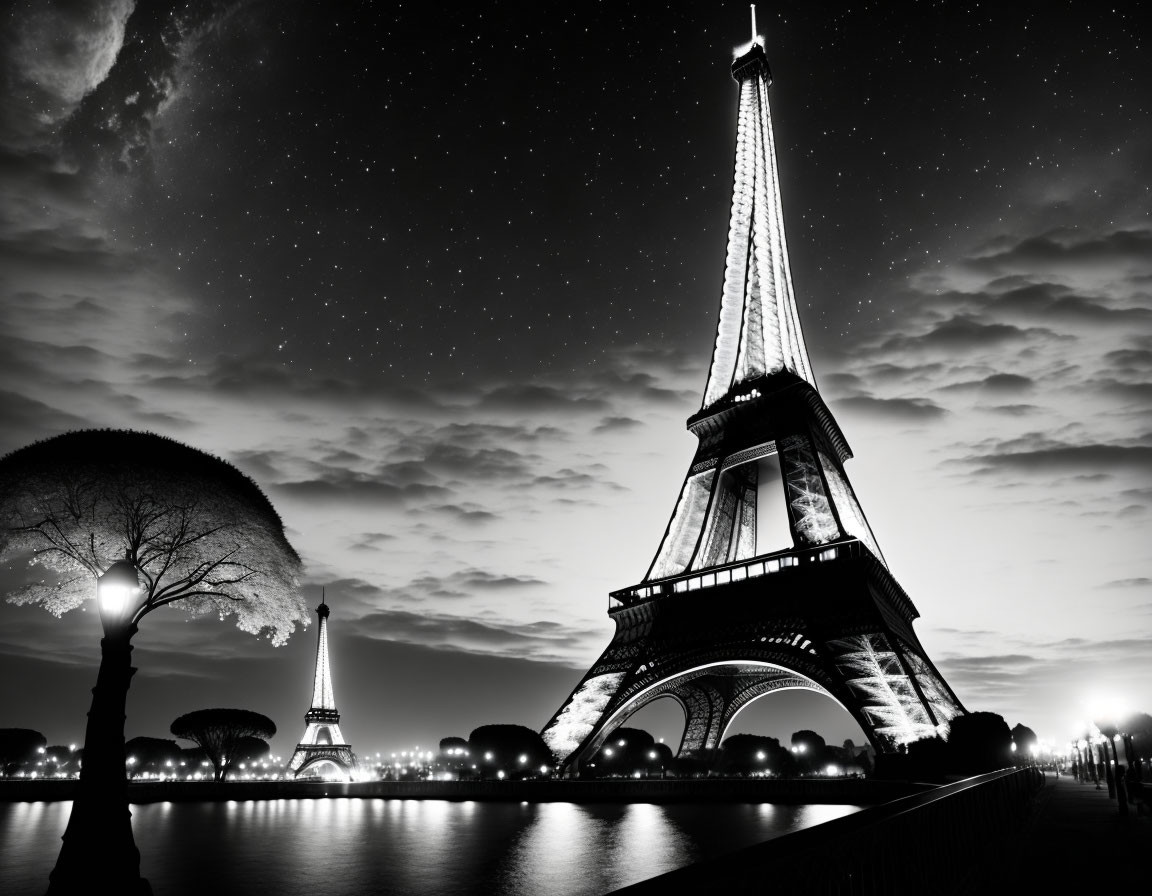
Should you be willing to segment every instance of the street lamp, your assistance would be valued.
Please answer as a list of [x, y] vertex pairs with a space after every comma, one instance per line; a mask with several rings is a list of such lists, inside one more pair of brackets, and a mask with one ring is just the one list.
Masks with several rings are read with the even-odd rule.
[[106, 636], [119, 633], [122, 628], [128, 625], [137, 608], [137, 601], [141, 590], [137, 567], [129, 560], [125, 559], [114, 562], [104, 574], [97, 578], [97, 592], [100, 619]]
[[79, 784], [57, 862], [49, 877], [48, 896], [64, 896], [91, 891], [93, 868], [102, 869], [102, 883], [114, 892], [125, 894], [151, 894], [150, 884], [140, 876], [140, 856], [133, 837], [129, 805], [124, 734], [127, 691], [136, 669], [131, 665], [132, 641], [145, 590], [141, 586], [138, 567], [127, 557], [111, 564], [96, 580], [98, 612], [105, 637], [101, 639], [101, 660], [87, 722]]

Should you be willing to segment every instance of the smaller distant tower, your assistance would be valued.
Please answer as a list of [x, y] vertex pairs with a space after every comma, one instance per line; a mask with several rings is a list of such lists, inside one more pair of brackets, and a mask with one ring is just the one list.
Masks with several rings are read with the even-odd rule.
[[330, 612], [322, 589], [322, 600], [316, 611], [319, 618], [319, 627], [312, 704], [305, 716], [306, 730], [287, 767], [296, 779], [302, 777], [306, 771], [321, 777], [332, 777], [322, 773], [333, 768], [339, 775], [350, 780], [355, 776], [356, 762], [350, 746], [344, 739], [339, 726], [340, 716], [335, 705], [329, 659], [327, 624]]

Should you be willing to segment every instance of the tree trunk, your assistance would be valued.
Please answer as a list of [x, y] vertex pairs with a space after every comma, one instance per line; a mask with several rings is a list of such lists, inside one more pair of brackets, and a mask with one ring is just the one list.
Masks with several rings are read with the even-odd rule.
[[101, 662], [87, 723], [79, 784], [56, 865], [50, 875], [49, 896], [71, 896], [99, 891], [136, 896], [151, 896], [150, 884], [140, 876], [140, 857], [132, 833], [125, 762], [124, 725], [127, 693], [135, 670], [131, 665], [131, 640], [138, 628], [133, 624], [106, 636], [101, 642]]

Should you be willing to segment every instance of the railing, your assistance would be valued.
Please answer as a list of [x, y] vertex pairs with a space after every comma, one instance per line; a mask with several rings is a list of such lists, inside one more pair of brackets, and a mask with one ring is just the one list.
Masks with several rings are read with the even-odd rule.
[[990, 773], [867, 809], [727, 855], [700, 862], [615, 891], [610, 896], [659, 896], [679, 892], [720, 893], [730, 896], [757, 894], [853, 894], [928, 894], [939, 895], [989, 891], [980, 887], [1026, 824], [1036, 794], [1043, 785], [1043, 773], [1032, 767]]
[[824, 562], [846, 557], [858, 557], [869, 553], [866, 547], [856, 539], [801, 550], [787, 549], [724, 565], [655, 580], [613, 592], [609, 596], [609, 611], [633, 605], [658, 596], [694, 591], [771, 574], [809, 562]]

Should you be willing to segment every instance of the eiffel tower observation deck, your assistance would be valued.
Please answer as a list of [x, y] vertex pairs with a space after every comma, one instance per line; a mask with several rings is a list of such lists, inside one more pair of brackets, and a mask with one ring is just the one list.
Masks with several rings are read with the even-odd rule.
[[[853, 451], [820, 394], [805, 342], [790, 271], [769, 98], [772, 76], [753, 8], [753, 38], [731, 64], [739, 100], [732, 202], [718, 324], [701, 406], [686, 422], [699, 442], [657, 550], [641, 582], [611, 593], [608, 612], [617, 625], [614, 639], [541, 732], [567, 774], [573, 774], [630, 715], [659, 697], [675, 698], [686, 714], [680, 756], [705, 755], [718, 746], [730, 721], [749, 702], [782, 689], [808, 689], [834, 698], [855, 718], [874, 747], [882, 753], [936, 732], [947, 736], [949, 721], [965, 709], [926, 655], [912, 628], [918, 610], [891, 573], [844, 468]], [[770, 544], [769, 528], [783, 544]]]

